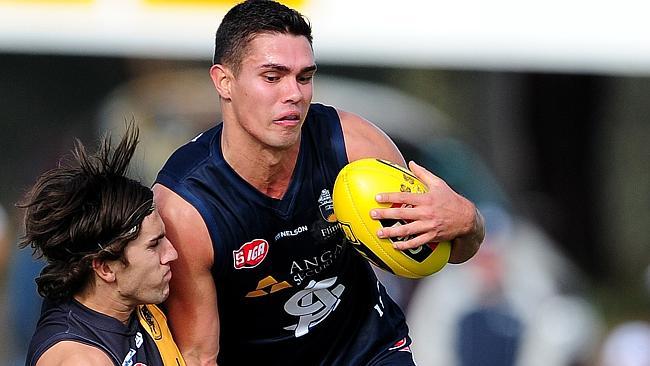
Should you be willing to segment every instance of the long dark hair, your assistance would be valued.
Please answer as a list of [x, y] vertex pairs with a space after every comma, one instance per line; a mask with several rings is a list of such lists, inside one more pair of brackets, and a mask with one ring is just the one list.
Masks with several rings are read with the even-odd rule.
[[93, 259], [115, 260], [119, 259], [126, 263], [123, 250], [129, 242], [138, 236], [143, 219], [153, 211], [153, 193], [149, 188], [126, 176], [129, 164], [138, 143], [139, 132], [133, 121], [127, 125], [126, 133], [113, 152], [110, 135], [104, 136], [95, 154], [89, 154], [81, 142], [77, 139], [70, 159], [62, 160], [57, 167], [42, 174], [18, 206], [25, 209], [25, 233], [20, 243], [20, 247], [32, 246], [35, 255], [47, 259], [47, 264], [36, 281], [39, 293], [46, 298], [56, 301], [69, 298], [90, 283]]
[[213, 59], [213, 64], [223, 64], [232, 68], [237, 73], [249, 42], [256, 36], [262, 33], [280, 33], [306, 37], [311, 45], [312, 39], [311, 26], [304, 16], [297, 11], [275, 1], [261, 0], [249, 0], [232, 7], [224, 17], [216, 33], [215, 40], [215, 49]]

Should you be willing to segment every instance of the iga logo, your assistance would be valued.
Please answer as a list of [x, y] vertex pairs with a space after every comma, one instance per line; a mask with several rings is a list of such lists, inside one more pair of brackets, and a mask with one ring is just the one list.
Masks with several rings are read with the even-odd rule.
[[269, 249], [269, 245], [267, 241], [263, 239], [255, 239], [242, 245], [239, 250], [233, 251], [234, 265], [235, 269], [248, 268], [253, 268], [260, 264], [265, 258]]

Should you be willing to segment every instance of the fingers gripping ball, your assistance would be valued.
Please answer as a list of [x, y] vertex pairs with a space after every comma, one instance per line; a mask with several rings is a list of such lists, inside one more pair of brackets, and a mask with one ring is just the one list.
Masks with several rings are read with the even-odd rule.
[[[430, 275], [440, 270], [448, 261], [451, 247], [449, 242], [429, 243], [413, 249], [399, 250], [393, 248], [393, 241], [404, 241], [410, 238], [379, 238], [376, 234], [381, 227], [392, 227], [402, 225], [405, 221], [390, 219], [373, 220], [369, 213], [374, 208], [391, 208], [391, 203], [379, 203], [374, 199], [377, 193], [399, 192], [425, 193], [427, 188], [412, 172], [395, 164], [379, 159], [369, 158], [355, 161], [345, 166], [338, 175], [335, 182], [333, 194], [334, 212], [348, 240], [365, 258], [378, 267], [401, 277], [420, 278]], [[402, 205], [394, 203], [394, 208]]]

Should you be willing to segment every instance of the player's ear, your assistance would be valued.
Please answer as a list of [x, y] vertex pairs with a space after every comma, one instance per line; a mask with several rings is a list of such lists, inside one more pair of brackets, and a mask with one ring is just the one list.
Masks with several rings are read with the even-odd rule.
[[114, 282], [116, 278], [115, 276], [115, 272], [112, 265], [108, 262], [102, 259], [94, 258], [92, 262], [92, 266], [93, 270], [96, 274], [99, 277], [106, 282]]
[[234, 75], [229, 67], [221, 64], [216, 64], [211, 67], [210, 71], [210, 75], [214, 85], [221, 98], [229, 100], [231, 97], [231, 86]]

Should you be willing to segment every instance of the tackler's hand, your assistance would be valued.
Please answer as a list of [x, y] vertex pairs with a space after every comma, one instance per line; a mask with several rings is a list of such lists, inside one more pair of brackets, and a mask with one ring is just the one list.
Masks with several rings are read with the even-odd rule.
[[402, 241], [395, 242], [394, 247], [401, 250], [411, 248], [415, 248], [423, 244], [434, 242], [451, 241], [462, 237], [471, 236], [470, 248], [453, 248], [459, 245], [453, 241], [450, 263], [460, 263], [470, 258], [477, 250], [483, 238], [483, 224], [482, 219], [473, 203], [451, 189], [446, 182], [412, 161], [408, 163], [410, 170], [428, 187], [428, 193], [390, 192], [378, 194], [376, 200], [381, 203], [389, 203], [399, 207], [376, 209], [371, 210], [371, 216], [375, 219], [396, 219], [402, 224], [380, 229], [377, 234], [380, 238], [397, 238]]

